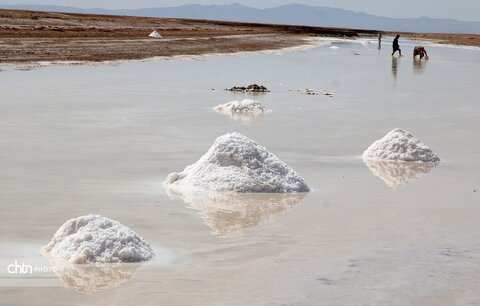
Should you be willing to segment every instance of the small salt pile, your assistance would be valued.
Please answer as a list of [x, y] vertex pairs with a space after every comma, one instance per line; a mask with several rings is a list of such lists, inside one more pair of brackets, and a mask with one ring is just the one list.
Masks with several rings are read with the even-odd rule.
[[129, 228], [118, 222], [102, 216], [90, 214], [69, 220], [62, 225], [54, 235], [50, 243], [43, 248], [46, 253], [56, 258], [60, 258], [72, 264], [101, 263], [128, 262], [139, 262], [148, 260], [153, 258], [154, 254], [149, 244]]
[[254, 100], [249, 99], [245, 99], [241, 101], [233, 101], [218, 105], [213, 109], [218, 112], [234, 115], [237, 114], [252, 114], [257, 115], [265, 113], [270, 111], [264, 106], [259, 102]]
[[440, 158], [428, 147], [421, 142], [409, 132], [398, 128], [391, 131], [381, 139], [374, 142], [363, 154], [363, 160], [384, 160], [410, 162], [427, 162], [436, 163], [440, 162]]
[[240, 133], [229, 133], [217, 138], [207, 153], [202, 156], [196, 163], [188, 166], [180, 173], [171, 173], [167, 178], [164, 184], [168, 187], [189, 187], [214, 191], [227, 192], [257, 192], [272, 193], [295, 192], [308, 192], [310, 189], [302, 177], [290, 167], [271, 153], [264, 147]]
[[149, 37], [154, 38], [164, 38], [156, 31], [154, 31], [148, 35]]

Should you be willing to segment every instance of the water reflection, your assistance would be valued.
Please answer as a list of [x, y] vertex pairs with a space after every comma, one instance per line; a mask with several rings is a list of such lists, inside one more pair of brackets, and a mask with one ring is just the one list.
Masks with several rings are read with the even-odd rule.
[[213, 235], [221, 237], [232, 237], [240, 235], [246, 229], [270, 221], [274, 215], [290, 209], [297, 205], [306, 195], [306, 193], [272, 194], [274, 193], [262, 194], [223, 193], [204, 191], [180, 189], [166, 187], [167, 194], [172, 198], [180, 198], [193, 209], [197, 210], [204, 223], [210, 228]]
[[[238, 96], [250, 98], [251, 97], [257, 98], [263, 96], [264, 96], [271, 91], [264, 92], [260, 91], [230, 91], [234, 97], [238, 97]], [[242, 99], [236, 98], [236, 100], [244, 100]], [[228, 89], [225, 90], [229, 91]]]
[[56, 268], [56, 274], [66, 288], [71, 288], [82, 293], [89, 294], [114, 288], [130, 280], [138, 270], [145, 263], [124, 264], [126, 263], [110, 264], [98, 264], [100, 265], [90, 264], [83, 265], [75, 264], [71, 264], [64, 261], [50, 258], [51, 262]]
[[368, 167], [374, 175], [382, 179], [385, 183], [388, 186], [395, 189], [403, 186], [425, 174], [429, 173], [429, 172], [438, 165], [435, 163], [425, 163], [403, 162], [381, 161], [376, 161], [364, 160], [364, 162]]
[[392, 59], [391, 68], [392, 74], [395, 80], [397, 79], [398, 63], [398, 58], [397, 58], [393, 56], [392, 55]]
[[425, 69], [427, 65], [427, 60], [415, 59], [413, 59], [413, 72], [416, 74], [422, 74]]
[[261, 119], [264, 115], [264, 113], [258, 112], [259, 113], [245, 112], [226, 112], [216, 111], [227, 116], [231, 119], [239, 121], [242, 121], [246, 122], [253, 121]]

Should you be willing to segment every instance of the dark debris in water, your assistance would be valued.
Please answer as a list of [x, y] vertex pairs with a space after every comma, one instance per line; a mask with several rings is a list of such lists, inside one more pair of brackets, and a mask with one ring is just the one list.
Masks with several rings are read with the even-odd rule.
[[245, 87], [246, 86], [235, 86], [225, 90], [228, 90], [226, 91], [243, 92], [270, 92], [266, 87], [261, 85], [256, 84], [252, 84]]

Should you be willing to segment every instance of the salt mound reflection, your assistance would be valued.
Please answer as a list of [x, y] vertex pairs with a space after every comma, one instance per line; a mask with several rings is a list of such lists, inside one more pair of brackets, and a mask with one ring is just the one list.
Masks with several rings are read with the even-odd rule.
[[265, 113], [245, 113], [237, 112], [234, 112], [230, 113], [221, 113], [227, 116], [231, 119], [239, 121], [248, 122], [255, 121], [260, 119], [263, 118], [264, 114]]
[[233, 237], [238, 236], [246, 229], [270, 221], [274, 215], [290, 209], [297, 205], [306, 195], [306, 193], [286, 193], [281, 194], [271, 193], [224, 193], [182, 189], [166, 187], [167, 194], [172, 198], [180, 198], [193, 209], [197, 210], [206, 225], [210, 228], [213, 235], [221, 237]]
[[132, 278], [139, 268], [144, 265], [141, 263], [127, 264], [123, 263], [117, 264], [86, 264], [88, 265], [71, 264], [64, 261], [56, 260], [52, 260], [53, 265], [56, 267], [56, 274], [66, 288], [71, 288], [82, 293], [89, 294], [115, 288], [128, 281]]
[[434, 168], [438, 165], [438, 163], [398, 162], [390, 161], [386, 161], [364, 160], [365, 163], [374, 175], [380, 178], [391, 188], [398, 188], [403, 186], [425, 174], [429, 173]]

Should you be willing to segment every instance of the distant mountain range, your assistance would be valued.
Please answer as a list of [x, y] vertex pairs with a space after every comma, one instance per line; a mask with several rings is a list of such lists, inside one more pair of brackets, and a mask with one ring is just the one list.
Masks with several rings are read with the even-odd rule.
[[258, 9], [235, 3], [228, 5], [186, 5], [175, 7], [165, 7], [137, 9], [117, 9], [113, 10], [103, 9], [84, 9], [73, 7], [38, 5], [4, 5], [0, 4], [0, 8], [45, 11], [100, 14], [123, 15], [155, 17], [220, 20], [264, 23], [285, 24], [363, 29], [390, 31], [419, 32], [458, 33], [480, 34], [480, 22], [461, 21], [450, 19], [437, 19], [425, 17], [415, 18], [390, 18], [370, 15], [362, 12], [356, 12], [335, 8], [310, 6], [298, 4], [292, 4], [280, 6], [274, 8]]

